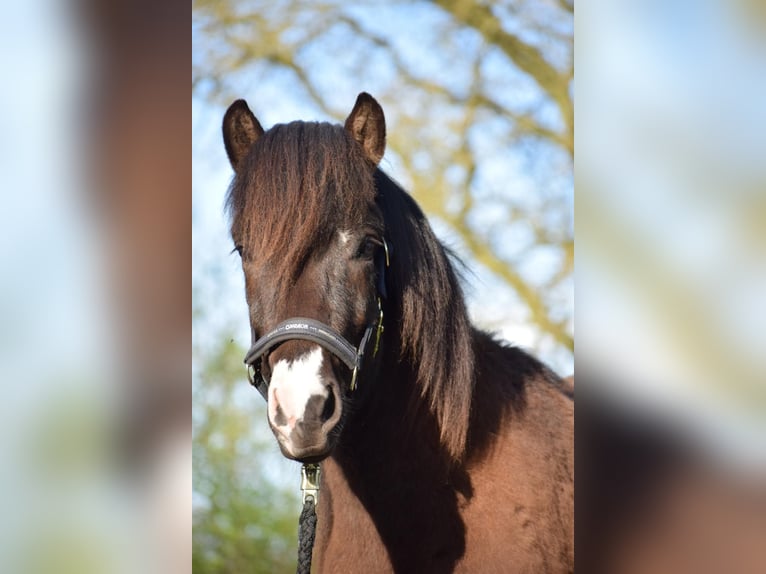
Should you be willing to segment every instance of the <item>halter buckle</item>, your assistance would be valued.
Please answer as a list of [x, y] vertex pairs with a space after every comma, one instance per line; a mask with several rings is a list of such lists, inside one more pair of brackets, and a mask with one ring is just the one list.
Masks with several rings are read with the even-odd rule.
[[301, 489], [303, 493], [302, 501], [305, 505], [310, 496], [313, 500], [314, 504], [318, 504], [318, 499], [321, 477], [321, 466], [317, 463], [306, 463], [302, 465], [301, 474]]

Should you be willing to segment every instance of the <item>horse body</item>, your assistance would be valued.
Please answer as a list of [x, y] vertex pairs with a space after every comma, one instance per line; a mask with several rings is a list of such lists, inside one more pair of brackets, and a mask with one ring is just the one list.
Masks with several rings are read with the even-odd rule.
[[[319, 572], [506, 572], [563, 573], [573, 571], [573, 413], [571, 388], [534, 358], [470, 326], [458, 278], [447, 253], [413, 199], [377, 167], [385, 147], [385, 125], [381, 108], [368, 94], [361, 94], [344, 126], [295, 122], [265, 132], [242, 100], [232, 105], [224, 118], [224, 141], [236, 175], [228, 197], [234, 243], [242, 255], [255, 352], [251, 349], [268, 403], [269, 423], [285, 456], [302, 461], [323, 461], [323, 484], [317, 511], [318, 531], [313, 561]], [[328, 334], [318, 340], [305, 337], [264, 346], [290, 317], [307, 317]], [[361, 357], [358, 388], [348, 359], [343, 363], [327, 339], [344, 341], [344, 348], [357, 348]], [[374, 344], [364, 345], [373, 332]]]
[[[564, 573], [573, 571], [573, 402], [543, 367], [517, 349], [503, 347], [477, 331], [476, 336], [487, 349], [477, 354], [477, 360], [489, 374], [477, 380], [467, 458], [462, 464], [447, 463], [429, 416], [417, 417], [418, 424], [408, 427], [397, 414], [407, 410], [406, 394], [396, 389], [397, 372], [384, 372], [384, 396], [371, 402], [378, 411], [357, 418], [371, 423], [350, 424], [344, 431], [344, 441], [325, 463], [315, 557], [318, 572], [395, 572]], [[496, 376], [498, 363], [517, 369], [511, 377]], [[540, 369], [536, 376], [528, 376], [529, 369]]]

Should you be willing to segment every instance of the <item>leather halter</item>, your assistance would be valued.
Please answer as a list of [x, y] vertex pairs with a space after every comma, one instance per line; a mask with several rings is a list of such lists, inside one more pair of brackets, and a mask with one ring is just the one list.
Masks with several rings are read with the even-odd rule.
[[352, 371], [350, 390], [356, 390], [358, 374], [361, 370], [368, 343], [374, 331], [376, 334], [373, 357], [377, 354], [383, 327], [383, 314], [381, 300], [387, 297], [385, 278], [385, 268], [389, 266], [389, 248], [384, 238], [383, 243], [385, 257], [377, 257], [376, 265], [377, 269], [378, 318], [367, 327], [357, 348], [348, 342], [340, 333], [331, 327], [317, 320], [300, 317], [291, 318], [281, 322], [273, 329], [253, 342], [251, 347], [245, 357], [244, 362], [248, 367], [248, 377], [250, 384], [256, 388], [268, 402], [268, 389], [269, 383], [262, 374], [262, 359], [272, 349], [289, 340], [306, 340], [317, 344], [332, 353]]

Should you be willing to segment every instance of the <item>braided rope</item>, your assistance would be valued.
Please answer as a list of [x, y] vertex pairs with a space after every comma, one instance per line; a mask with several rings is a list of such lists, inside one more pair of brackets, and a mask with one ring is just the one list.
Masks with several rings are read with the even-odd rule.
[[306, 498], [299, 520], [299, 540], [298, 553], [297, 574], [310, 574], [313, 549], [316, 531], [317, 516], [316, 515], [314, 497], [309, 495]]

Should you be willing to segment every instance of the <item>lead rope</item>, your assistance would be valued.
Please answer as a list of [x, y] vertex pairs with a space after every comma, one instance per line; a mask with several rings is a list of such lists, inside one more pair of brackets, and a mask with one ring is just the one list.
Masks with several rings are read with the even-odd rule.
[[303, 508], [299, 520], [299, 530], [298, 553], [297, 574], [310, 574], [313, 549], [315, 539], [317, 518], [316, 513], [316, 505], [318, 501], [321, 473], [320, 464], [307, 463], [302, 466], [301, 473], [302, 477], [301, 484], [301, 489], [303, 493]]

